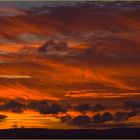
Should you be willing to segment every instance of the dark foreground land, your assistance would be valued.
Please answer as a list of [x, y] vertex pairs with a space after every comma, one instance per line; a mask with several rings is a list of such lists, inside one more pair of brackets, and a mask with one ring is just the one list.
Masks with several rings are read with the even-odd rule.
[[81, 138], [79, 139], [86, 138], [132, 138], [132, 139], [136, 138], [140, 139], [140, 128], [115, 128], [117, 129], [100, 130], [91, 130], [87, 129], [77, 130], [57, 130], [39, 129], [14, 129], [4, 130], [0, 130], [0, 138], [42, 138], [40, 139], [47, 138], [68, 138]]

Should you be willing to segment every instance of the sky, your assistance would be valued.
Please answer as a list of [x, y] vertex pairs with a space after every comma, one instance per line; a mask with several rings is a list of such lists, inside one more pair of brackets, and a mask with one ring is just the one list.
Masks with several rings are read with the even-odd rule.
[[103, 129], [121, 127], [139, 127], [140, 125], [140, 47], [140, 2], [0, 2], [0, 125], [0, 129], [19, 128], [38, 128], [61, 129], [81, 129], [86, 128]]

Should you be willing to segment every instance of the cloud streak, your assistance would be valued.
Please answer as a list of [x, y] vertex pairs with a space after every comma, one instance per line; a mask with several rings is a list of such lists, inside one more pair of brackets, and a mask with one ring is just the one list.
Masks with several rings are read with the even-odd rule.
[[30, 79], [31, 77], [32, 76], [24, 75], [0, 75], [0, 78], [15, 79]]

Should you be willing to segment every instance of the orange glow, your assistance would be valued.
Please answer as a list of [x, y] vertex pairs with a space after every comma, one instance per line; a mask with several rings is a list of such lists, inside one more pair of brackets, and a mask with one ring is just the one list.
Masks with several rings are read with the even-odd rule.
[[[107, 112], [114, 114], [119, 111], [135, 111], [135, 107], [130, 105], [131, 109], [123, 106], [127, 100], [133, 100], [132, 104], [138, 106], [140, 95], [140, 64], [139, 60], [140, 48], [140, 30], [139, 9], [128, 8], [121, 9], [118, 4], [116, 8], [109, 9], [109, 7], [103, 6], [103, 10], [100, 10], [102, 6], [93, 5], [88, 7], [88, 4], [82, 4], [78, 6], [70, 5], [65, 7], [65, 4], [59, 7], [59, 4], [45, 4], [36, 7], [32, 2], [28, 6], [28, 1], [26, 5], [13, 4], [0, 6], [0, 104], [5, 104], [12, 100], [19, 102], [22, 100], [28, 102], [35, 103], [32, 108], [27, 107], [22, 113], [14, 113], [9, 109], [11, 111], [5, 111], [9, 106], [6, 109], [0, 108], [0, 114], [4, 114], [8, 117], [1, 121], [0, 129], [6, 129], [15, 127], [52, 128], [62, 128], [66, 129], [73, 128], [79, 128], [78, 126], [61, 122], [61, 116], [70, 115], [73, 119], [79, 115], [87, 115], [91, 117], [96, 114]], [[139, 113], [124, 121], [124, 123], [131, 123], [137, 126], [139, 123]], [[46, 104], [50, 105], [52, 103], [57, 103], [52, 108], [58, 107], [59, 113], [46, 113]], [[80, 107], [81, 111], [76, 110], [78, 105], [82, 104], [87, 104], [95, 108], [84, 111]], [[115, 121], [110, 122], [115, 125]], [[34, 106], [37, 107], [35, 112]], [[106, 14], [106, 10], [108, 10], [108, 14]]]

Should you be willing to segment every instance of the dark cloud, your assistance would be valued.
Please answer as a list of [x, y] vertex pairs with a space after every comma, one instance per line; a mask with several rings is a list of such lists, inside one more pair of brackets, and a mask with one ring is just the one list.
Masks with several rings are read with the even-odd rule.
[[112, 113], [107, 112], [106, 111], [103, 115], [99, 114], [94, 115], [93, 118], [92, 117], [94, 123], [103, 123], [109, 121], [124, 121], [129, 119], [129, 118], [137, 115], [137, 112], [132, 111], [130, 112], [116, 112], [115, 115], [110, 114]]
[[100, 123], [102, 120], [102, 116], [99, 114], [97, 114], [93, 116], [93, 121], [96, 123]]
[[[102, 114], [98, 113], [91, 117], [87, 115], [79, 115], [73, 118], [72, 116], [68, 115], [61, 117], [60, 119], [62, 123], [66, 123], [79, 126], [85, 127], [89, 126], [90, 127], [95, 127], [106, 126], [105, 123], [106, 122], [111, 121], [115, 123], [116, 122], [120, 122], [121, 120], [121, 122], [129, 119], [129, 118], [137, 115], [137, 112], [132, 111], [130, 112], [116, 112], [113, 116], [111, 113], [107, 112], [106, 112]], [[120, 126], [123, 124], [118, 124], [116, 126]], [[116, 125], [112, 124], [114, 126]]]
[[60, 118], [61, 120], [61, 122], [66, 123], [71, 123], [72, 117], [69, 115], [65, 115], [67, 116], [64, 116]]
[[0, 115], [0, 120], [6, 119], [8, 117], [5, 115]]
[[30, 102], [27, 106], [27, 108], [38, 111], [40, 114], [44, 114], [48, 108], [49, 106], [48, 102], [46, 101], [34, 101]]
[[107, 112], [106, 111], [103, 115], [97, 114], [94, 116], [93, 117], [93, 122], [96, 123], [102, 123], [108, 121], [112, 121], [113, 119], [113, 115], [111, 113]]
[[21, 103], [14, 100], [11, 100], [7, 102], [0, 106], [0, 110], [3, 111], [9, 111], [17, 113], [19, 113], [23, 112], [23, 111], [25, 107], [25, 105]]
[[113, 115], [108, 112], [105, 112], [103, 115], [99, 114], [97, 114], [92, 117], [91, 117], [87, 115], [79, 115], [73, 118], [72, 117], [68, 115], [61, 117], [61, 122], [65, 123], [69, 123], [73, 125], [81, 126], [85, 127], [86, 126], [90, 126], [102, 123], [109, 121], [113, 121], [114, 120]]
[[48, 114], [57, 114], [61, 112], [61, 113], [65, 113], [66, 111], [66, 109], [65, 109], [58, 104], [53, 104], [47, 109], [49, 110], [45, 110], [47, 111], [43, 113], [46, 114], [44, 113]]
[[136, 116], [138, 114], [135, 112], [116, 112], [114, 116], [114, 120], [117, 121], [123, 121], [127, 120], [131, 117]]
[[89, 104], [79, 104], [78, 107], [77, 105], [75, 109], [80, 112], [86, 112], [90, 110], [90, 108]]
[[103, 105], [99, 104], [94, 105], [86, 104], [81, 103], [80, 105], [79, 103], [78, 107], [77, 105], [75, 109], [80, 112], [85, 113], [88, 111], [91, 111], [95, 112], [104, 110], [105, 108]]
[[105, 112], [102, 116], [102, 121], [104, 122], [113, 120], [113, 115], [111, 113], [107, 112]]
[[109, 121], [113, 121], [114, 119], [113, 115], [108, 112], [105, 112], [103, 115], [99, 114], [94, 115], [92, 118], [90, 116], [86, 115], [79, 115], [74, 118], [73, 118], [69, 115], [68, 115], [61, 117], [61, 121], [64, 123], [68, 123], [79, 126], [85, 126], [94, 125], [100, 123], [98, 124], [103, 123]]
[[62, 123], [68, 123], [72, 125], [81, 126], [85, 126], [89, 125], [92, 121], [90, 117], [87, 115], [79, 115], [73, 118], [71, 117], [73, 116], [67, 115], [60, 118], [60, 119]]
[[5, 115], [0, 115], [0, 122], [6, 121], [4, 120], [8, 117]]
[[129, 101], [124, 102], [124, 106], [123, 107], [127, 109], [131, 109], [135, 110], [136, 109], [140, 109], [140, 102], [133, 101], [129, 100]]
[[95, 106], [91, 107], [91, 110], [96, 111], [101, 111], [105, 109], [105, 107], [104, 106], [100, 104], [96, 104]]
[[52, 114], [65, 113], [67, 110], [66, 106], [65, 108], [64, 105], [60, 105], [57, 103], [51, 103], [53, 102], [43, 100], [39, 101], [30, 101], [23, 103], [23, 101], [14, 100], [10, 100], [7, 102], [3, 103], [0, 107], [0, 111], [8, 111], [16, 113], [21, 113], [25, 110], [34, 110], [40, 113], [41, 114]]
[[51, 104], [46, 101], [32, 101], [34, 102], [31, 102], [28, 104], [28, 108], [38, 111], [40, 114], [55, 114], [62, 113], [66, 112], [66, 109], [62, 106], [56, 103], [53, 103]]
[[61, 40], [62, 41], [58, 40], [57, 41], [53, 39], [51, 39], [47, 41], [39, 48], [38, 49], [38, 53], [41, 54], [62, 54], [62, 52], [64, 52], [68, 46], [69, 45], [65, 42]]
[[115, 115], [110, 114], [112, 113], [106, 112], [105, 113], [101, 115], [102, 114], [97, 114], [92, 117], [93, 121], [93, 123], [103, 123], [109, 121], [118, 121], [116, 122], [128, 120], [129, 118], [137, 115], [137, 112], [132, 111], [130, 112], [116, 112]]
[[84, 126], [85, 124], [85, 126], [89, 124], [90, 122], [91, 124], [91, 118], [89, 116], [85, 115], [80, 115], [78, 116], [73, 119], [72, 120], [72, 124], [80, 126]]

